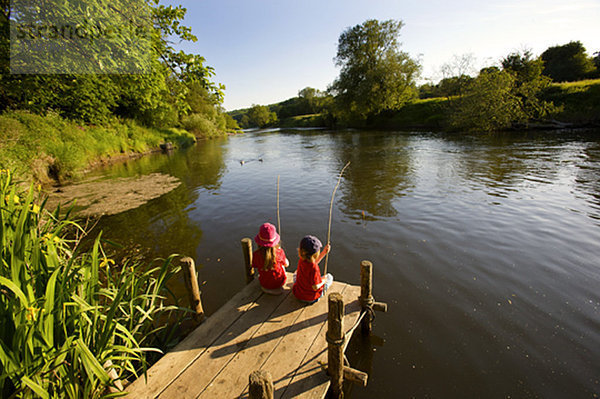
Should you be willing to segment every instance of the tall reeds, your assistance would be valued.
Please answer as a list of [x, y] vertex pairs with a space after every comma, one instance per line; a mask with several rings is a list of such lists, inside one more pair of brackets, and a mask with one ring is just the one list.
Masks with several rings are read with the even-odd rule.
[[171, 340], [173, 331], [165, 321], [174, 314], [181, 316], [185, 311], [177, 306], [175, 297], [167, 301], [169, 281], [179, 270], [171, 265], [172, 257], [146, 266], [132, 264], [118, 265], [106, 257], [98, 235], [90, 253], [77, 253], [76, 239], [67, 239], [75, 232], [83, 233], [82, 228], [60, 209], [52, 213], [46, 211], [38, 193], [32, 186], [27, 193], [19, 193], [9, 171], [1, 170], [0, 178], [0, 397], [83, 398], [118, 397], [122, 392], [108, 393], [115, 383], [108, 373], [113, 369], [120, 379], [134, 378], [147, 369], [146, 353], [163, 349]]

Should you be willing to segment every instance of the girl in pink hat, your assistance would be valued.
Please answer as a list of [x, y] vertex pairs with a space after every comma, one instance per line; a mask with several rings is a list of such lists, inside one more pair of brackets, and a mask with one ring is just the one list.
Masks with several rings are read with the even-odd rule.
[[263, 291], [272, 294], [281, 294], [283, 290], [282, 288], [286, 281], [286, 274], [285, 269], [289, 264], [284, 251], [280, 246], [280, 237], [276, 230], [275, 226], [269, 223], [265, 223], [259, 227], [259, 232], [254, 239], [259, 248], [253, 253], [252, 266], [258, 270], [260, 284]]

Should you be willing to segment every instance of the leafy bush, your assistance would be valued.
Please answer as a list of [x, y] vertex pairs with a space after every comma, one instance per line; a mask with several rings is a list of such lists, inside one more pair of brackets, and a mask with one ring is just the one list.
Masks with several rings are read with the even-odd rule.
[[[158, 264], [152, 264], [146, 268], [135, 264], [117, 265], [105, 256], [98, 236], [90, 253], [77, 253], [77, 237], [85, 232], [66, 215], [61, 217], [60, 209], [51, 214], [45, 210], [33, 187], [24, 195], [19, 193], [8, 171], [2, 170], [0, 176], [0, 289], [0, 397], [81, 398], [109, 397], [107, 388], [115, 386], [108, 372], [113, 370], [121, 380], [146, 370], [146, 353], [164, 348], [171, 339], [175, 327], [166, 328], [165, 320], [174, 314], [182, 316], [182, 309], [174, 305], [166, 305], [167, 284], [180, 269], [171, 265], [172, 256]], [[74, 233], [73, 239], [67, 239], [69, 232]]]
[[202, 137], [207, 138], [214, 137], [218, 136], [222, 134], [212, 120], [206, 118], [204, 114], [195, 113], [186, 116], [182, 118], [182, 124], [184, 128], [197, 137]]

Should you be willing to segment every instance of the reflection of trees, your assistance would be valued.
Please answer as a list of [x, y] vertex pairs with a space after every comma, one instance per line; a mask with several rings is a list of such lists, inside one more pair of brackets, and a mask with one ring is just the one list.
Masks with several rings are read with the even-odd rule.
[[448, 139], [457, 146], [457, 164], [454, 169], [466, 180], [491, 188], [495, 194], [498, 188], [509, 187], [512, 191], [523, 179], [539, 183], [548, 183], [555, 179], [560, 164], [559, 160], [562, 150], [561, 143], [549, 141], [547, 137], [541, 137], [538, 141], [534, 135], [526, 135], [522, 133], [503, 133], [478, 137], [473, 143], [473, 138], [467, 136]]
[[596, 215], [592, 216], [600, 220], [600, 145], [596, 143], [583, 149], [582, 153], [584, 161], [579, 162], [575, 181], [577, 184], [576, 189], [584, 194], [584, 195], [593, 197], [594, 206], [596, 210]]
[[167, 155], [163, 154], [155, 154], [113, 165], [102, 170], [101, 174], [112, 177], [125, 177], [149, 174], [155, 172], [167, 173], [180, 179], [190, 188], [202, 187], [210, 190], [218, 188], [224, 171], [224, 155], [226, 139], [214, 139], [201, 142], [187, 149], [173, 152]]
[[393, 204], [394, 199], [403, 196], [407, 189], [414, 186], [412, 179], [413, 171], [410, 152], [406, 146], [411, 137], [382, 133], [368, 133], [364, 132], [356, 134], [344, 134], [336, 144], [337, 157], [340, 161], [339, 171], [348, 160], [352, 162], [344, 174], [343, 183], [340, 189], [343, 193], [342, 200], [344, 213], [358, 217], [362, 217], [361, 212], [365, 212], [365, 217], [386, 217], [395, 216], [397, 212]]
[[156, 172], [166, 173], [179, 178], [183, 184], [178, 188], [138, 208], [119, 214], [102, 218], [96, 229], [104, 231], [103, 237], [123, 246], [122, 250], [117, 251], [120, 255], [135, 256], [146, 258], [165, 257], [173, 253], [194, 255], [202, 237], [202, 232], [197, 221], [191, 221], [188, 214], [190, 205], [196, 202], [199, 194], [196, 188], [201, 187], [207, 190], [219, 189], [225, 168], [224, 159], [225, 141], [216, 139], [198, 143], [192, 148], [167, 155], [162, 154], [142, 158], [112, 167], [103, 173], [112, 176], [131, 176]]
[[116, 251], [118, 256], [137, 257], [145, 259], [151, 259], [157, 257], [165, 257], [173, 253], [177, 253], [185, 255], [194, 255], [202, 237], [202, 232], [197, 222], [190, 220], [186, 209], [189, 204], [189, 190], [181, 186], [171, 192], [142, 206], [132, 210], [101, 219], [97, 229], [104, 230], [103, 237], [124, 247]]

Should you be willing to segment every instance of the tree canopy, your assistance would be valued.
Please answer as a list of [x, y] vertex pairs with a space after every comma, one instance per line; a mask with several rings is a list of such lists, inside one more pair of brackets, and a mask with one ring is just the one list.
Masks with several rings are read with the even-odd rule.
[[398, 36], [403, 25], [402, 21], [388, 20], [384, 21], [368, 20], [363, 23], [347, 29], [339, 36], [337, 54], [335, 58], [336, 65], [341, 67], [340, 75], [333, 83], [330, 89], [336, 97], [336, 101], [342, 111], [364, 120], [370, 115], [376, 114], [384, 110], [398, 109], [410, 99], [414, 97], [416, 92], [415, 81], [420, 71], [418, 62], [410, 58], [408, 54], [399, 50]]
[[[51, 0], [35, 5], [30, 2], [13, 2], [3, 1], [0, 19], [0, 46], [3, 51], [0, 61], [0, 111], [7, 109], [23, 109], [42, 114], [52, 111], [68, 118], [88, 123], [103, 123], [115, 117], [131, 118], [147, 126], [177, 126], [186, 115], [197, 112], [198, 96], [203, 96], [203, 118], [208, 120], [222, 102], [224, 86], [213, 82], [214, 69], [206, 65], [203, 57], [174, 49], [174, 41], [197, 41], [189, 27], [181, 24], [187, 10], [180, 6], [164, 6], [157, 0], [122, 1], [92, 0], [82, 3]], [[50, 45], [52, 57], [44, 57], [43, 52], [35, 51]]]
[[452, 127], [460, 129], [490, 131], [507, 128], [516, 123], [524, 123], [545, 116], [554, 110], [553, 104], [540, 100], [540, 94], [550, 83], [550, 79], [542, 75], [543, 62], [538, 58], [534, 58], [530, 51], [511, 53], [501, 61], [502, 69], [494, 67], [482, 69], [477, 77], [468, 83], [463, 97], [458, 99], [450, 115], [450, 123]]
[[566, 44], [550, 47], [541, 54], [541, 58], [544, 63], [544, 74], [556, 82], [569, 81], [575, 81], [590, 78], [595, 70], [594, 62], [587, 56], [585, 48], [580, 41], [572, 41]]

